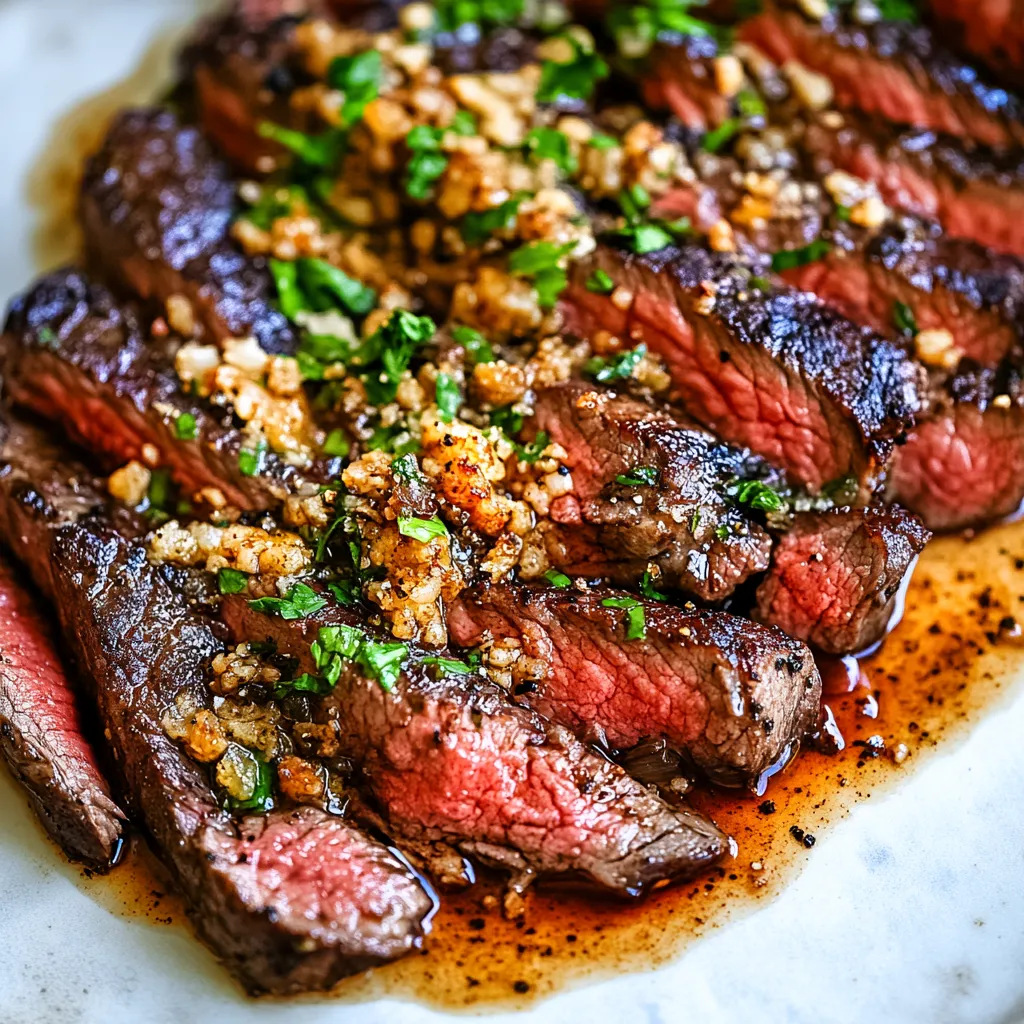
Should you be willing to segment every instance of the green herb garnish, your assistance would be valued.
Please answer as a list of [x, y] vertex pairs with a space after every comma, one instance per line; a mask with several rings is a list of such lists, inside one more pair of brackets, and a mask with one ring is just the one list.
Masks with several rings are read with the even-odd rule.
[[445, 373], [441, 373], [437, 376], [435, 391], [435, 399], [441, 421], [445, 423], [451, 423], [462, 404], [462, 396], [458, 384], [453, 377]]
[[198, 435], [198, 431], [196, 419], [194, 415], [189, 413], [182, 413], [175, 419], [175, 434], [179, 440], [194, 440]]
[[313, 168], [332, 170], [336, 168], [344, 154], [346, 143], [346, 136], [344, 132], [333, 130], [317, 135], [312, 135], [268, 122], [261, 122], [258, 127], [258, 133], [261, 137], [275, 142], [291, 152], [303, 163]]
[[585, 286], [587, 290], [597, 294], [609, 294], [615, 290], [615, 283], [609, 274], [599, 267], [593, 271], [586, 281]]
[[239, 453], [238, 460], [239, 471], [243, 476], [250, 477], [257, 476], [261, 469], [264, 457], [267, 451], [267, 443], [261, 438], [254, 449], [242, 448]]
[[819, 239], [797, 249], [779, 251], [773, 254], [771, 263], [772, 271], [779, 272], [794, 269], [813, 263], [824, 258], [831, 250], [832, 246], [827, 240]]
[[338, 428], [329, 432], [323, 446], [323, 450], [324, 454], [334, 457], [344, 457], [348, 455], [350, 450], [350, 444], [343, 429]]
[[655, 588], [653, 584], [653, 577], [649, 571], [645, 571], [639, 584], [639, 589], [642, 595], [646, 598], [657, 601], [668, 601], [668, 596]]
[[527, 194], [523, 193], [504, 202], [498, 206], [483, 212], [472, 212], [465, 215], [461, 223], [461, 235], [469, 246], [479, 246], [496, 233], [502, 231], [511, 231], [515, 226], [519, 206]]
[[560, 100], [586, 100], [590, 98], [598, 81], [606, 77], [609, 71], [607, 63], [596, 53], [581, 46], [578, 40], [570, 36], [559, 37], [571, 46], [573, 55], [568, 62], [543, 61], [541, 79], [536, 96], [539, 103], [554, 103]]
[[785, 504], [781, 496], [771, 487], [761, 481], [751, 480], [739, 483], [736, 488], [734, 496], [737, 503], [751, 509], [770, 513], [782, 510]]
[[448, 537], [448, 531], [444, 523], [436, 516], [430, 519], [407, 516], [399, 516], [398, 521], [398, 527], [400, 535], [425, 543], [437, 537]]
[[472, 673], [474, 671], [473, 667], [463, 661], [452, 659], [431, 656], [423, 658], [421, 663], [425, 665], [438, 667], [443, 675], [464, 675]]
[[250, 608], [262, 614], [279, 617], [285, 620], [293, 620], [307, 617], [322, 609], [327, 603], [326, 599], [306, 584], [300, 583], [292, 587], [285, 598], [269, 597], [255, 599], [249, 602]]
[[565, 175], [573, 175], [578, 168], [578, 160], [573, 152], [569, 138], [564, 132], [548, 127], [538, 127], [529, 132], [524, 142], [528, 154], [537, 161], [551, 159]]
[[362, 118], [366, 106], [378, 96], [383, 74], [383, 59], [379, 50], [369, 50], [353, 55], [336, 57], [330, 63], [326, 77], [327, 84], [333, 89], [343, 92], [345, 97], [341, 112], [342, 122], [347, 126], [351, 126]]
[[635, 467], [626, 474], [616, 475], [615, 482], [622, 485], [634, 487], [645, 486], [654, 486], [658, 483], [659, 475], [658, 470], [652, 467]]
[[230, 595], [244, 592], [248, 585], [249, 575], [239, 570], [225, 567], [218, 570], [217, 579], [219, 593], [223, 595]]
[[616, 608], [625, 610], [627, 614], [627, 630], [626, 635], [627, 639], [646, 639], [646, 627], [645, 610], [642, 604], [635, 598], [623, 597], [625, 598], [607, 598], [602, 601], [602, 607]]
[[545, 572], [544, 577], [555, 587], [561, 589], [566, 589], [572, 586], [572, 582], [570, 577], [556, 570], [552, 569]]
[[566, 272], [560, 265], [561, 261], [575, 249], [575, 243], [571, 242], [561, 245], [548, 241], [538, 241], [527, 244], [512, 252], [509, 259], [509, 269], [515, 275], [531, 278], [538, 297], [538, 304], [544, 309], [552, 308], [569, 281]]
[[893, 307], [892, 315], [894, 325], [900, 332], [912, 337], [917, 336], [919, 329], [913, 310], [906, 304], [900, 301], [895, 301]]
[[647, 354], [647, 349], [644, 343], [635, 348], [625, 352], [610, 360], [603, 357], [596, 357], [588, 360], [584, 368], [585, 372], [599, 382], [604, 383], [615, 380], [622, 380], [629, 379], [633, 374], [636, 368]]
[[470, 362], [476, 364], [495, 362], [495, 354], [492, 347], [485, 337], [478, 331], [470, 327], [459, 325], [451, 329], [452, 338], [463, 347]]

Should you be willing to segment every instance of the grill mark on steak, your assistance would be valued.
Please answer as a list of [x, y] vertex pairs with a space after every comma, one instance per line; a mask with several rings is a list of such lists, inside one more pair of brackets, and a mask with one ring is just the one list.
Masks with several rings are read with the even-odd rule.
[[931, 536], [916, 519], [898, 507], [888, 508], [842, 508], [823, 513], [799, 514], [776, 545], [771, 570], [758, 588], [756, 617], [829, 654], [844, 655], [865, 652], [883, 638], [896, 611], [904, 585], [909, 581], [916, 559]]
[[[573, 263], [561, 306], [570, 330], [586, 336], [598, 330], [643, 341], [665, 359], [677, 393], [688, 413], [728, 442], [752, 449], [816, 492], [839, 478], [855, 477], [863, 501], [877, 488], [894, 440], [901, 437], [917, 413], [919, 371], [899, 346], [840, 317], [808, 294], [772, 286], [766, 293], [751, 287], [749, 273], [734, 257], [689, 247], [640, 256], [601, 244], [593, 256]], [[609, 273], [615, 284], [634, 296], [630, 307], [622, 311], [607, 298], [588, 291], [584, 282], [597, 267]]]
[[12, 774], [26, 790], [40, 822], [69, 858], [103, 873], [115, 865], [121, 852], [124, 816], [111, 797], [110, 791], [88, 742], [74, 694], [42, 611], [7, 561], [0, 556], [0, 748]]
[[[568, 452], [562, 461], [572, 473], [573, 490], [553, 501], [550, 516], [556, 525], [544, 535], [551, 563], [574, 575], [610, 577], [621, 583], [636, 583], [652, 562], [661, 570], [657, 585], [678, 588], [709, 601], [723, 600], [748, 577], [767, 568], [771, 540], [762, 527], [725, 501], [724, 492], [729, 482], [764, 474], [764, 466], [755, 456], [719, 443], [713, 437], [639, 401], [577, 382], [546, 389], [537, 394], [533, 424]], [[616, 478], [639, 467], [657, 471], [657, 480], [651, 485], [632, 487], [616, 483]], [[715, 531], [728, 530], [723, 540]]]
[[809, 650], [780, 632], [724, 613], [689, 612], [653, 602], [643, 602], [647, 636], [641, 640], [626, 640], [625, 612], [601, 604], [613, 591], [601, 590], [582, 595], [541, 587], [483, 585], [461, 595], [448, 611], [449, 628], [457, 642], [470, 647], [489, 637], [518, 639], [526, 656], [543, 660], [547, 674], [524, 689], [520, 701], [583, 735], [599, 729], [612, 747], [629, 748], [650, 737], [664, 738], [718, 783], [757, 785], [760, 776], [793, 754], [803, 734], [817, 721], [821, 682]]
[[213, 341], [254, 335], [267, 353], [293, 354], [298, 338], [286, 318], [270, 303], [275, 291], [264, 257], [246, 257], [230, 238], [230, 226], [237, 209], [235, 184], [225, 163], [215, 156], [209, 143], [195, 127], [182, 126], [173, 112], [157, 109], [127, 111], [115, 120], [100, 151], [88, 162], [83, 180], [80, 211], [90, 265], [100, 268], [142, 298], [163, 304], [171, 295], [183, 295], [191, 301], [197, 322]]
[[[15, 402], [62, 424], [69, 434], [115, 466], [142, 457], [143, 446], [153, 445], [174, 478], [190, 496], [210, 486], [221, 491], [228, 503], [244, 510], [263, 510], [277, 505], [302, 478], [328, 480], [339, 460], [321, 460], [301, 472], [272, 453], [263, 455], [259, 474], [247, 477], [239, 469], [239, 454], [245, 446], [243, 433], [235, 427], [231, 412], [186, 394], [174, 368], [174, 354], [181, 341], [172, 337], [145, 339], [133, 307], [117, 303], [111, 293], [73, 268], [49, 274], [13, 303], [7, 321], [3, 364], [6, 392]], [[197, 440], [183, 441], [177, 437], [175, 423], [182, 413], [195, 417]]]
[[[712, 823], [686, 809], [674, 810], [623, 772], [529, 710], [512, 705], [497, 687], [458, 679], [430, 680], [423, 667], [412, 662], [390, 694], [349, 662], [331, 694], [322, 702], [319, 718], [333, 725], [342, 753], [354, 761], [393, 831], [416, 842], [443, 840], [490, 863], [508, 867], [528, 878], [535, 874], [577, 873], [611, 890], [633, 896], [659, 881], [692, 875], [721, 859], [728, 842]], [[298, 671], [317, 672], [308, 649], [320, 626], [335, 624], [361, 625], [355, 616], [335, 606], [306, 619], [285, 622], [255, 613], [242, 597], [225, 597], [221, 614], [236, 640], [272, 639], [280, 652], [299, 659]]]
[[959, 140], [924, 130], [898, 132], [869, 118], [848, 112], [839, 128], [821, 118], [810, 121], [801, 139], [801, 147], [808, 155], [818, 178], [837, 168], [876, 184], [886, 204], [915, 216], [940, 222], [948, 235], [971, 240], [1004, 253], [1024, 256], [1024, 226], [1017, 214], [1024, 200], [1024, 162], [1017, 147], [1002, 154], [979, 147], [967, 147]]
[[793, 60], [831, 79], [837, 105], [884, 117], [892, 122], [934, 130], [995, 147], [1007, 147], [1024, 142], [1024, 122], [1019, 98], [991, 83], [938, 42], [929, 28], [902, 22], [881, 22], [868, 26], [857, 25], [847, 14], [832, 11], [820, 22], [811, 21], [797, 11], [776, 4], [738, 26], [737, 38], [760, 48], [778, 65]]
[[930, 0], [928, 7], [940, 31], [952, 46], [966, 51], [983, 60], [1001, 79], [1019, 88], [1024, 88], [1024, 4], [1019, 0]]
[[841, 224], [829, 234], [835, 245], [823, 259], [781, 275], [790, 283], [811, 292], [853, 320], [882, 333], [894, 331], [894, 304], [901, 303], [911, 308], [919, 330], [948, 329], [963, 356], [985, 364], [993, 364], [1019, 349], [1024, 321], [1024, 263], [1012, 256], [1000, 256], [971, 242], [943, 237], [939, 232], [909, 221], [888, 224], [878, 232], [859, 232]]
[[891, 471], [886, 495], [916, 512], [933, 531], [951, 531], [980, 526], [1016, 513], [1024, 501], [1024, 415], [1018, 371], [1011, 364], [992, 368], [962, 367], [934, 398], [928, 418], [908, 434], [907, 442], [900, 450]]

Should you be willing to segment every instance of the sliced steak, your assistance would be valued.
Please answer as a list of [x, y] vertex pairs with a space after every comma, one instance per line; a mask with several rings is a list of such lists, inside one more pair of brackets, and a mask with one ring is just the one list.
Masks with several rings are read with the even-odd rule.
[[758, 47], [779, 65], [793, 60], [830, 79], [838, 106], [880, 116], [894, 123], [933, 130], [995, 147], [1007, 147], [1024, 142], [1024, 121], [1020, 99], [992, 83], [940, 44], [929, 28], [898, 21], [859, 25], [844, 11], [830, 11], [820, 22], [809, 19], [788, 3], [775, 3], [738, 27], [738, 39]]
[[837, 126], [833, 118], [820, 117], [810, 121], [800, 143], [810, 158], [818, 178], [837, 168], [876, 184], [884, 200], [896, 209], [940, 223], [949, 235], [974, 241], [997, 251], [1024, 256], [1024, 227], [1017, 213], [1024, 202], [1024, 162], [1018, 146], [1003, 153], [963, 144], [960, 140], [925, 130], [900, 131], [877, 123], [877, 119], [848, 112]]
[[293, 353], [297, 340], [293, 327], [271, 303], [275, 288], [263, 257], [247, 258], [230, 238], [229, 229], [237, 208], [235, 185], [228, 168], [197, 129], [181, 125], [173, 112], [157, 109], [129, 111], [116, 118], [99, 153], [88, 162], [82, 186], [81, 215], [89, 260], [142, 298], [164, 303], [172, 295], [184, 296], [191, 302], [196, 321], [214, 341], [254, 335], [267, 353]]
[[722, 600], [747, 578], [766, 569], [772, 541], [764, 529], [726, 499], [729, 486], [765, 472], [762, 462], [751, 454], [719, 443], [710, 435], [640, 401], [576, 382], [545, 389], [537, 395], [533, 424], [568, 452], [563, 462], [572, 473], [572, 490], [553, 501], [549, 516], [557, 526], [544, 537], [551, 563], [574, 575], [610, 577], [621, 583], [637, 583], [653, 563], [660, 585], [683, 590], [709, 602]]
[[[171, 336], [147, 339], [133, 307], [117, 303], [108, 291], [73, 268], [52, 273], [13, 303], [7, 322], [3, 368], [5, 391], [15, 402], [61, 424], [71, 436], [116, 466], [143, 457], [143, 447], [152, 446], [189, 497], [209, 488], [219, 491], [227, 503], [244, 510], [261, 510], [277, 505], [302, 478], [327, 480], [337, 467], [336, 460], [317, 461], [302, 472], [271, 453], [262, 454], [257, 475], [243, 473], [238, 459], [247, 444], [230, 411], [186, 393], [175, 370], [174, 355], [181, 341]], [[194, 417], [196, 438], [182, 441], [176, 426], [182, 414]]]
[[844, 655], [864, 652], [882, 640], [893, 618], [917, 557], [931, 536], [918, 520], [899, 508], [842, 508], [823, 513], [797, 514], [790, 530], [779, 539], [774, 552], [772, 567], [757, 591], [757, 617], [828, 654]]
[[[854, 477], [863, 501], [877, 488], [893, 445], [911, 423], [918, 407], [919, 371], [900, 346], [839, 316], [807, 294], [768, 284], [766, 291], [752, 285], [749, 272], [734, 257], [689, 247], [639, 256], [604, 243], [590, 258], [575, 262], [560, 306], [571, 330], [586, 336], [600, 330], [642, 341], [665, 359], [686, 412], [727, 441], [749, 448], [815, 491], [838, 479]], [[586, 288], [586, 280], [599, 267], [633, 300], [626, 310]]]
[[121, 850], [125, 816], [116, 805], [84, 733], [83, 722], [48, 623], [36, 601], [8, 563], [0, 557], [0, 748], [12, 774], [23, 785], [42, 824], [68, 857], [102, 873], [117, 864]]
[[[320, 719], [333, 725], [342, 753], [355, 762], [391, 829], [414, 842], [445, 840], [466, 853], [526, 875], [577, 873], [615, 892], [634, 896], [656, 882], [693, 875], [725, 855], [728, 841], [710, 822], [687, 810], [674, 810], [618, 768], [527, 709], [512, 705], [497, 687], [456, 678], [434, 681], [414, 655], [390, 693], [350, 661], [321, 707]], [[299, 671], [318, 672], [309, 650], [322, 625], [360, 625], [358, 618], [335, 605], [307, 619], [287, 621], [258, 614], [243, 597], [227, 597], [221, 608], [235, 640], [273, 640], [279, 652], [299, 659]]]
[[519, 640], [525, 657], [541, 659], [544, 676], [519, 684], [516, 699], [582, 734], [603, 734], [613, 748], [628, 748], [647, 738], [664, 738], [718, 783], [757, 785], [761, 775], [785, 762], [795, 751], [804, 733], [817, 721], [821, 683], [809, 650], [780, 632], [725, 613], [690, 612], [655, 602], [643, 602], [645, 637], [627, 640], [627, 612], [604, 604], [622, 593], [604, 590], [583, 594], [546, 587], [483, 586], [462, 594], [449, 610], [449, 627], [456, 642], [472, 647], [489, 638]]
[[674, 42], [658, 42], [645, 60], [642, 80], [643, 96], [646, 103], [655, 108], [669, 108], [684, 126], [694, 131], [706, 131], [719, 125], [732, 114], [732, 101], [718, 90], [715, 75], [715, 59], [719, 53], [718, 44], [712, 36], [681, 36]]
[[91, 687], [134, 819], [146, 826], [183, 896], [197, 931], [250, 991], [284, 994], [329, 988], [340, 978], [404, 955], [419, 945], [435, 904], [411, 870], [392, 851], [342, 820], [310, 807], [236, 820], [223, 810], [200, 767], [185, 757], [166, 736], [159, 724], [164, 710], [184, 691], [202, 700], [208, 660], [222, 648], [217, 634], [172, 583], [173, 575], [150, 565], [144, 549], [101, 527], [75, 524], [61, 527], [50, 548], [58, 611], [64, 632]]
[[1024, 500], [1024, 409], [1018, 373], [1010, 366], [986, 369], [961, 368], [935, 398], [929, 416], [908, 434], [907, 442], [899, 451], [890, 474], [888, 497], [917, 513], [929, 528], [936, 531], [951, 531], [983, 525], [1016, 513]]
[[1018, 88], [1024, 88], [1024, 3], [1019, 0], [929, 0], [928, 7], [941, 32], [951, 45], [964, 50], [981, 59], [1003, 80], [1010, 82]]
[[1024, 263], [1012, 256], [999, 256], [974, 243], [950, 238], [908, 220], [902, 223], [891, 222], [878, 232], [861, 232], [842, 225], [832, 233], [833, 247], [824, 258], [783, 274], [785, 279], [799, 288], [810, 291], [854, 321], [884, 334], [895, 330], [897, 306], [909, 308], [918, 330], [948, 329], [961, 355], [991, 365], [1019, 349], [1024, 328]]

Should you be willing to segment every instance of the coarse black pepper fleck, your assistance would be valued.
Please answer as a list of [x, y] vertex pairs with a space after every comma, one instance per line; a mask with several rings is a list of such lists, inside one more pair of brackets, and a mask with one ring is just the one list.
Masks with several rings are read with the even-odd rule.
[[760, 804], [758, 809], [761, 814], [768, 815], [775, 813], [776, 807], [773, 800], [765, 800]]

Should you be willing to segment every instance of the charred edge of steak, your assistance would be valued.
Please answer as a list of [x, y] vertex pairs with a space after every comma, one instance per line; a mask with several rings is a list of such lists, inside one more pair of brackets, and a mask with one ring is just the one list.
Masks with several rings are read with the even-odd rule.
[[825, 513], [800, 514], [776, 545], [771, 569], [757, 591], [757, 617], [829, 654], [844, 655], [864, 652], [884, 637], [904, 586], [916, 560], [931, 535], [916, 518], [897, 508], [836, 509]]
[[[206, 488], [218, 489], [228, 503], [244, 510], [260, 510], [276, 506], [302, 478], [299, 470], [271, 453], [263, 454], [258, 475], [247, 476], [239, 469], [239, 454], [245, 447], [244, 435], [235, 425], [231, 412], [185, 393], [173, 363], [179, 338], [145, 338], [133, 307], [116, 302], [111, 293], [72, 267], [51, 274], [14, 302], [7, 318], [3, 368], [6, 393], [17, 403], [62, 424], [71, 436], [116, 466], [143, 457], [143, 446], [154, 445], [163, 463], [190, 497]], [[325, 481], [337, 467], [337, 460], [327, 459], [302, 471], [308, 478]], [[179, 416], [193, 416], [197, 435], [195, 441], [180, 440], [175, 429]]]
[[1024, 121], [1019, 98], [985, 79], [937, 41], [929, 28], [896, 21], [864, 26], [855, 23], [847, 13], [832, 11], [820, 22], [812, 21], [790, 6], [777, 4], [739, 25], [738, 38], [763, 50], [777, 65], [793, 59], [832, 80], [837, 105], [884, 117], [895, 123], [931, 129], [996, 147], [1005, 147], [1024, 142]]
[[[635, 895], [663, 880], [692, 876], [724, 856], [728, 842], [712, 823], [686, 809], [674, 810], [618, 768], [528, 710], [512, 705], [497, 687], [448, 678], [433, 682], [414, 654], [394, 689], [389, 693], [354, 665], [347, 666], [330, 695], [323, 700], [318, 717], [333, 726], [343, 754], [353, 760], [392, 830], [413, 842], [445, 841], [465, 853], [525, 876], [573, 873], [623, 895]], [[242, 597], [225, 597], [221, 614], [236, 639], [273, 639], [279, 652], [299, 658], [299, 670], [315, 671], [309, 647], [321, 626], [360, 623], [337, 605], [306, 619], [288, 622], [257, 614]]]
[[[574, 263], [561, 306], [571, 329], [585, 336], [601, 328], [623, 338], [642, 340], [665, 359], [678, 395], [689, 413], [728, 442], [750, 448], [814, 491], [844, 477], [855, 477], [864, 501], [875, 491], [893, 444], [912, 423], [918, 408], [919, 369], [900, 346], [843, 318], [808, 294], [775, 286], [755, 287], [746, 268], [735, 257], [690, 247], [638, 256], [603, 243], [591, 258]], [[586, 289], [585, 281], [597, 266], [608, 272], [617, 286], [632, 294], [632, 304], [625, 310]]]
[[[543, 390], [537, 396], [533, 425], [567, 451], [564, 463], [572, 473], [573, 490], [552, 502], [551, 519], [555, 525], [545, 536], [551, 563], [575, 575], [610, 577], [624, 583], [637, 583], [652, 562], [660, 569], [659, 586], [678, 588], [711, 602], [724, 599], [747, 578], [766, 569], [772, 541], [764, 529], [729, 503], [724, 495], [730, 483], [766, 475], [766, 466], [750, 453], [728, 447], [698, 428], [686, 425], [638, 400], [580, 383], [567, 383]], [[655, 480], [641, 480], [629, 475], [638, 468], [655, 474]], [[619, 477], [638, 480], [640, 486], [620, 483]]]
[[97, 703], [134, 817], [145, 825], [172, 872], [198, 932], [251, 991], [283, 994], [328, 988], [344, 976], [402, 956], [419, 945], [435, 904], [413, 873], [392, 852], [343, 821], [315, 808], [273, 811], [262, 817], [235, 821], [221, 809], [202, 771], [173, 745], [160, 728], [161, 714], [184, 691], [203, 698], [207, 662], [223, 647], [216, 632], [171, 583], [173, 575], [148, 564], [145, 550], [99, 526], [68, 525], [60, 529], [51, 548], [60, 620]]
[[1024, 410], [1019, 371], [1013, 363], [993, 368], [962, 367], [933, 399], [929, 415], [911, 432], [893, 463], [886, 496], [917, 513], [931, 530], [946, 532], [985, 525], [1016, 513], [1024, 501]]
[[940, 32], [951, 46], [970, 53], [984, 61], [1000, 79], [1020, 89], [1024, 89], [1024, 6], [1017, 0], [930, 0], [928, 8]]
[[801, 147], [808, 156], [813, 174], [819, 178], [837, 168], [876, 184], [883, 199], [892, 207], [926, 219], [938, 221], [950, 236], [972, 240], [996, 251], [1024, 256], [1024, 230], [1017, 212], [1024, 199], [1024, 162], [1017, 147], [1001, 153], [974, 146], [966, 147], [960, 140], [923, 129], [902, 131], [879, 124], [870, 117], [847, 112], [839, 128], [821, 118], [811, 121], [801, 138]]
[[660, 737], [695, 763], [717, 783], [755, 785], [763, 772], [792, 755], [805, 732], [817, 721], [821, 683], [811, 654], [802, 644], [773, 629], [725, 613], [690, 612], [655, 602], [642, 602], [646, 629], [643, 639], [627, 639], [627, 612], [604, 604], [605, 598], [622, 596], [606, 589], [582, 595], [543, 587], [481, 586], [463, 594], [449, 611], [449, 626], [460, 644], [473, 645], [485, 635], [518, 639], [526, 656], [543, 660], [546, 674], [519, 687], [519, 700], [582, 734], [603, 732], [612, 747], [632, 747], [645, 738]]
[[855, 321], [883, 333], [895, 331], [897, 303], [909, 307], [919, 330], [948, 329], [961, 355], [983, 364], [995, 364], [1020, 348], [1024, 319], [1024, 263], [1012, 256], [1001, 256], [966, 240], [948, 238], [933, 229], [907, 222], [891, 223], [878, 232], [861, 232], [840, 224], [830, 235], [834, 246], [826, 258], [782, 274], [788, 282], [813, 293]]
[[88, 741], [72, 689], [41, 608], [15, 572], [0, 556], [0, 748], [12, 774], [26, 790], [40, 822], [69, 858], [102, 873], [112, 868], [120, 858], [125, 818], [112, 796]]
[[82, 186], [81, 213], [88, 254], [95, 264], [142, 298], [163, 304], [173, 294], [189, 298], [197, 322], [213, 340], [254, 336], [266, 352], [277, 354], [293, 354], [297, 343], [296, 333], [285, 317], [270, 303], [275, 290], [264, 258], [247, 258], [230, 238], [230, 226], [237, 209], [235, 186], [226, 164], [214, 155], [210, 145], [197, 128], [182, 126], [172, 112], [158, 109], [129, 111], [116, 118], [100, 151], [87, 164]]

